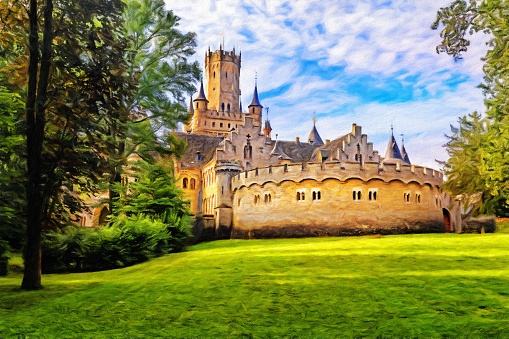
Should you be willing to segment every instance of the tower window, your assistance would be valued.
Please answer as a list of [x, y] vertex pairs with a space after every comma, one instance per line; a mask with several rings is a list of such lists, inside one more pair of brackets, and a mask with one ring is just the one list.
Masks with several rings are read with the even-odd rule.
[[228, 73], [226, 71], [225, 76], [226, 74], [226, 80], [228, 77]]
[[196, 187], [196, 180], [193, 178], [191, 178], [190, 183], [190, 189], [193, 189], [193, 191]]
[[223, 102], [221, 105], [221, 110], [224, 111], [225, 106]]
[[410, 203], [410, 194], [409, 192], [405, 192], [404, 195], [404, 200], [406, 203]]
[[416, 193], [416, 203], [420, 204], [421, 202], [421, 195], [420, 193]]
[[188, 178], [184, 178], [183, 181], [183, 188], [187, 188], [188, 186]]
[[213, 73], [213, 78], [217, 77], [216, 76], [215, 70]]

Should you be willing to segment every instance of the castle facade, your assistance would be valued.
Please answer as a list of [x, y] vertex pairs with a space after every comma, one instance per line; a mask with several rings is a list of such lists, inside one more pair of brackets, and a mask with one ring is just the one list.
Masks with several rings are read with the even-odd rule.
[[205, 60], [206, 91], [202, 82], [197, 96], [190, 100], [189, 111], [191, 119], [177, 135], [187, 142], [186, 153], [175, 165], [180, 185], [190, 203], [191, 211], [196, 219], [195, 229], [206, 238], [252, 238], [401, 233], [453, 231], [454, 219], [445, 207], [448, 197], [442, 193], [443, 176], [441, 172], [411, 163], [404, 146], [400, 149], [391, 133], [387, 150], [383, 157], [375, 150], [360, 126], [353, 124], [350, 132], [333, 140], [322, 140], [316, 126], [312, 126], [307, 140], [274, 140], [269, 119], [262, 121], [263, 109], [255, 83], [252, 100], [246, 112], [242, 108], [239, 83], [242, 55], [221, 48], [217, 51], [207, 51]]

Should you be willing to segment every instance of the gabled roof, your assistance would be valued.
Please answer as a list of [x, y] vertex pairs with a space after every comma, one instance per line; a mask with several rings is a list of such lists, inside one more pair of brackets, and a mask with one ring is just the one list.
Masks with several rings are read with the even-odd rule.
[[[213, 159], [216, 150], [224, 140], [224, 138], [215, 136], [196, 134], [190, 134], [179, 132], [175, 132], [175, 135], [181, 139], [185, 140], [187, 145], [183, 155], [179, 160], [181, 163], [182, 167], [199, 168]], [[200, 157], [198, 160], [197, 154], [199, 152]]]
[[272, 151], [270, 155], [273, 156], [277, 156], [282, 159], [287, 160], [291, 160], [291, 162], [309, 162], [314, 151], [317, 145], [312, 145], [308, 143], [303, 142], [285, 141], [277, 140]]

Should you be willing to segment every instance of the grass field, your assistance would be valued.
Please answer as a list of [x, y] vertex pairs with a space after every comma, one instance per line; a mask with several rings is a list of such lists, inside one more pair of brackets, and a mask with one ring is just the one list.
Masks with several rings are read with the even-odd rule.
[[398, 338], [406, 337], [437, 338], [509, 338], [509, 233], [491, 234], [450, 234], [240, 241], [232, 240], [199, 244], [182, 253], [169, 255], [129, 268], [97, 273], [53, 275], [43, 276], [44, 291], [20, 292], [21, 274], [15, 272], [0, 280], [0, 338], [152, 338], [156, 337], [201, 338], [234, 338], [243, 337], [266, 338], [328, 338], [375, 337]]

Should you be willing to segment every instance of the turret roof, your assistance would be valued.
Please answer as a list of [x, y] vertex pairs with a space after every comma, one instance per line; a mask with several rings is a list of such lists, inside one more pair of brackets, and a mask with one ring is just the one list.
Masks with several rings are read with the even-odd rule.
[[384, 162], [392, 161], [397, 160], [403, 160], [403, 158], [400, 151], [396, 141], [392, 133], [388, 143], [387, 150], [385, 155]]
[[200, 89], [198, 96], [194, 101], [203, 101], [203, 100], [208, 102], [207, 98], [205, 96], [203, 84], [203, 80], [201, 80]]
[[406, 163], [411, 164], [411, 162], [410, 162], [408, 154], [403, 144], [402, 143], [401, 153], [403, 160]]
[[308, 137], [308, 142], [316, 146], [320, 146], [325, 144], [324, 143], [319, 134], [316, 128], [316, 125], [314, 124], [312, 129]]
[[260, 103], [258, 96], [257, 85], [255, 85], [253, 97], [251, 104], [247, 107], [256, 106], [258, 106], [263, 108], [263, 107]]

